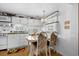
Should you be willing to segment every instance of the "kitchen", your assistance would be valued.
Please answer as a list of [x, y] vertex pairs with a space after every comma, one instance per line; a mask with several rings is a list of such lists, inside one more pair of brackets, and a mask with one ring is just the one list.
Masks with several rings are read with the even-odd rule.
[[[78, 55], [78, 4], [76, 3], [0, 3], [0, 55], [5, 55], [9, 56], [7, 55], [18, 56], [16, 55], [21, 56], [39, 56], [37, 55], [41, 56], [45, 55], [46, 56], [76, 56]], [[40, 38], [40, 35], [45, 35], [46, 41], [45, 46], [44, 50], [47, 50], [43, 53], [45, 54], [39, 52], [38, 50], [40, 50], [39, 45], [39, 40], [42, 36]], [[53, 46], [53, 51], [51, 47], [50, 49], [50, 43], [53, 41], [50, 41], [52, 34], [52, 33], [56, 34], [53, 36], [56, 37], [56, 41], [54, 42], [52, 48]], [[44, 42], [40, 45], [41, 46]]]

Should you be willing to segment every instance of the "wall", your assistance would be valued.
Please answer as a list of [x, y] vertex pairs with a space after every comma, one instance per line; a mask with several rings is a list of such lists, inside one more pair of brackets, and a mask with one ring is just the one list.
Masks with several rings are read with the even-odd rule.
[[[59, 21], [59, 26], [60, 24], [59, 29], [60, 30], [58, 30], [61, 37], [58, 39], [57, 43], [56, 50], [62, 54], [63, 55], [70, 56], [68, 55], [74, 56], [78, 55], [78, 8], [77, 4], [59, 4], [58, 8], [59, 6], [58, 10], [60, 11], [60, 15], [58, 19]], [[64, 26], [64, 22], [67, 20], [71, 21], [70, 22], [70, 29], [65, 29]]]

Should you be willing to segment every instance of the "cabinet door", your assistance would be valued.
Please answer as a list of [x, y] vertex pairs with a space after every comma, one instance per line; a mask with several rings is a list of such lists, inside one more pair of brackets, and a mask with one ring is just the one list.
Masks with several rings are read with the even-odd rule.
[[18, 17], [12, 17], [12, 23], [15, 24], [20, 23], [20, 18]]
[[5, 49], [7, 49], [7, 37], [0, 37], [0, 50]]
[[26, 24], [27, 26], [27, 18], [20, 18], [21, 24]]
[[19, 47], [27, 45], [26, 36], [26, 34], [9, 34], [8, 37], [8, 47], [9, 49]]
[[45, 24], [42, 28], [43, 31], [45, 31], [49, 33], [51, 33], [55, 31], [57, 32], [58, 23], [57, 22], [57, 16], [54, 17], [49, 19], [48, 19]]
[[11, 48], [15, 48], [19, 46], [19, 38], [18, 40], [19, 36], [15, 34], [9, 34], [8, 37], [8, 48], [10, 49]]

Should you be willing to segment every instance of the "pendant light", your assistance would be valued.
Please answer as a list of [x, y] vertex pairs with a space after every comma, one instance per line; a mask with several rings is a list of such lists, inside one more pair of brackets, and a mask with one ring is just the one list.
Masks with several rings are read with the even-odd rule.
[[41, 22], [43, 22], [44, 24], [45, 20], [45, 10], [43, 10], [43, 17], [41, 18]]
[[45, 10], [43, 10], [43, 17], [41, 19], [41, 31], [45, 31], [45, 21], [46, 23], [45, 18]]

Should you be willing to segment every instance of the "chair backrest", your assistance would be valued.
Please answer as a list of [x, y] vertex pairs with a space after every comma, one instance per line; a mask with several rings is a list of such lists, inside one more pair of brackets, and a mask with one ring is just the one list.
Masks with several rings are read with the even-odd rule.
[[50, 45], [51, 45], [55, 46], [56, 44], [57, 37], [53, 31], [50, 38]]
[[46, 47], [47, 45], [47, 40], [46, 33], [45, 32], [41, 32], [38, 37], [38, 49], [42, 49]]

